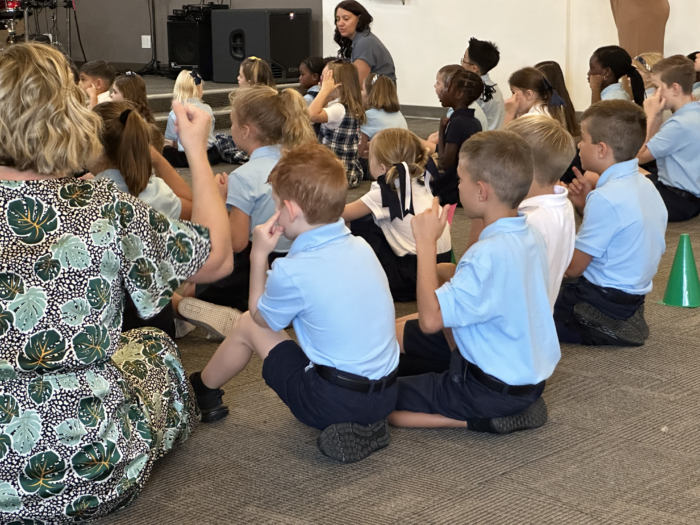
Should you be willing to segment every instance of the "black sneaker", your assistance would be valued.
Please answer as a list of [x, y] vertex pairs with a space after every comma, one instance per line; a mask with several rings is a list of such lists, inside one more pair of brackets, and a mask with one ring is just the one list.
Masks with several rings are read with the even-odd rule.
[[317, 441], [318, 448], [324, 455], [344, 463], [353, 463], [364, 459], [374, 452], [389, 445], [391, 438], [387, 421], [383, 420], [366, 426], [355, 423], [348, 423], [334, 424], [328, 427], [322, 432]]
[[535, 402], [522, 412], [511, 416], [496, 418], [472, 420], [468, 424], [468, 429], [478, 432], [487, 432], [497, 434], [507, 434], [518, 431], [537, 428], [542, 426], [546, 423], [548, 415], [546, 405], [543, 398], [539, 397]]
[[[642, 346], [649, 335], [649, 329], [644, 317], [644, 304], [629, 319], [623, 320], [615, 319], [605, 315], [593, 306], [587, 303], [579, 303], [573, 308], [575, 321], [590, 331], [596, 344], [605, 344], [619, 346]], [[584, 334], [584, 342], [587, 339]]]
[[205, 386], [201, 380], [200, 372], [196, 372], [190, 375], [190, 378], [201, 414], [201, 421], [205, 423], [209, 423], [217, 421], [224, 418], [229, 414], [229, 410], [227, 406], [223, 404], [222, 397], [225, 391], [221, 389], [210, 389]]

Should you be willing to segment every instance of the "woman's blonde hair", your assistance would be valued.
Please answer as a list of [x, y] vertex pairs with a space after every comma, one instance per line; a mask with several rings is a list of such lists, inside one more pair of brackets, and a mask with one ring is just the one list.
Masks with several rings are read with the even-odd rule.
[[345, 106], [352, 117], [354, 117], [360, 124], [364, 124], [366, 121], [365, 109], [362, 101], [361, 89], [357, 67], [354, 64], [341, 61], [328, 62], [327, 66], [333, 73], [333, 77], [336, 84], [341, 84], [338, 88], [339, 98], [339, 102]]
[[232, 117], [238, 126], [253, 125], [257, 131], [257, 139], [264, 144], [269, 145], [280, 144], [286, 148], [294, 148], [307, 143], [317, 141], [316, 136], [310, 122], [307, 105], [302, 96], [295, 90], [289, 88], [279, 93], [276, 89], [266, 86], [252, 86], [238, 89], [231, 92], [229, 96], [232, 112]]
[[86, 108], [83, 93], [73, 80], [73, 74], [64, 56], [51, 46], [35, 43], [14, 44], [0, 53], [0, 164], [20, 170], [30, 170], [43, 175], [63, 175], [80, 171], [101, 154], [102, 148], [99, 139], [101, 124], [99, 117]]
[[250, 83], [251, 86], [256, 85], [263, 85], [275, 88], [276, 83], [273, 77], [271, 69], [268, 63], [264, 60], [254, 57], [248, 57], [241, 64], [241, 66], [245, 80]]
[[371, 74], [366, 77], [364, 84], [364, 89], [367, 96], [367, 100], [366, 109], [377, 109], [386, 111], [388, 113], [394, 113], [400, 111], [400, 105], [395, 84], [389, 77], [383, 75]]
[[[173, 96], [174, 100], [184, 103], [188, 100], [194, 98], [199, 99], [199, 86], [204, 86], [204, 81], [199, 77], [198, 73], [192, 71], [184, 70], [179, 73], [179, 74], [176, 80], [173, 92]], [[199, 84], [195, 83], [197, 78], [199, 79]]]
[[370, 143], [370, 157], [374, 157], [379, 164], [386, 166], [392, 166], [388, 169], [385, 179], [390, 188], [394, 188], [394, 182], [398, 175], [398, 171], [395, 165], [405, 162], [408, 166], [410, 174], [413, 179], [418, 179], [424, 174], [426, 164], [429, 158], [429, 153], [417, 135], [410, 131], [398, 128], [393, 128], [380, 131], [373, 137]]
[[100, 116], [104, 123], [104, 129], [101, 138], [105, 156], [121, 173], [131, 194], [138, 197], [145, 189], [151, 176], [152, 166], [150, 151], [150, 141], [151, 127], [143, 118], [137, 110], [135, 105], [129, 102], [106, 102], [95, 106], [94, 112]]

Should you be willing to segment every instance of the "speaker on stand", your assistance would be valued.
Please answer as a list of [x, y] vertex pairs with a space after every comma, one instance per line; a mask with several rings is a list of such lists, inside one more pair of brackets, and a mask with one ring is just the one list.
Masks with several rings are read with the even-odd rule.
[[300, 63], [311, 54], [312, 38], [312, 9], [241, 9], [212, 11], [213, 81], [218, 82], [236, 83], [241, 62], [247, 57], [254, 56], [266, 60], [270, 66], [275, 80], [280, 83], [298, 82]]

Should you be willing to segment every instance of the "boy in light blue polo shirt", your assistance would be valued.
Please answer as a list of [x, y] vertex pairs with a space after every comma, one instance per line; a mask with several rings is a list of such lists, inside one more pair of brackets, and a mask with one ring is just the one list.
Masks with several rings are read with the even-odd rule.
[[[373, 251], [365, 241], [350, 234], [341, 217], [346, 202], [347, 182], [344, 167], [330, 150], [318, 144], [310, 144], [284, 154], [269, 177], [278, 211], [265, 223], [255, 228], [251, 256], [251, 274], [249, 310], [239, 321], [202, 372], [193, 374], [191, 378], [204, 421], [209, 422], [227, 416], [228, 410], [222, 403], [222, 386], [245, 368], [253, 351], [263, 359], [263, 378], [301, 422], [323, 431], [317, 443], [322, 453], [343, 462], [357, 461], [390, 443], [386, 418], [394, 409], [397, 392], [396, 379], [399, 351], [394, 329], [394, 308], [386, 276]], [[267, 258], [283, 234], [293, 241], [288, 257], [276, 260], [269, 271]], [[362, 320], [362, 329], [358, 330], [354, 318], [368, 304], [372, 304], [372, 315]], [[299, 343], [292, 341], [284, 330], [292, 322]], [[210, 316], [218, 315], [218, 307], [212, 306]]]
[[586, 187], [587, 181], [580, 173], [572, 184], [572, 202], [583, 211], [584, 218], [576, 239], [574, 255], [565, 275], [576, 280], [563, 285], [554, 307], [554, 317], [560, 342], [596, 345], [641, 346], [650, 334], [644, 318], [644, 297], [652, 290], [652, 281], [664, 252], [667, 213], [660, 196], [653, 183], [641, 174], [635, 156], [644, 141], [646, 133], [646, 117], [643, 110], [632, 102], [615, 100], [595, 103], [584, 113], [581, 128], [580, 156], [584, 170], [601, 174], [594, 188]]
[[[418, 315], [397, 321], [397, 335], [403, 354], [421, 359], [436, 372], [400, 378], [396, 411], [388, 418], [392, 425], [411, 427], [465, 427], [472, 430], [505, 433], [541, 426], [547, 419], [546, 405], [540, 397], [561, 356], [547, 292], [549, 270], [544, 239], [538, 231], [527, 224], [526, 217], [518, 213], [518, 206], [528, 193], [533, 178], [534, 162], [531, 149], [521, 137], [510, 131], [486, 131], [473, 136], [461, 146], [458, 168], [460, 200], [468, 217], [483, 219], [486, 225], [478, 240], [461, 259], [451, 280], [439, 288], [438, 269], [435, 264], [436, 244], [447, 222], [448, 206], [440, 210], [437, 199], [432, 208], [414, 218], [412, 224], [418, 255]], [[446, 370], [438, 370], [439, 363], [450, 367]]]
[[[639, 152], [638, 158], [642, 164], [656, 159], [658, 167], [658, 179], [656, 185], [668, 211], [668, 221], [673, 222], [684, 221], [700, 215], [700, 156], [698, 152], [700, 145], [700, 104], [692, 97], [692, 90], [695, 73], [693, 62], [682, 54], [663, 59], [652, 67], [652, 81], [657, 88], [656, 94], [645, 101], [644, 107], [648, 121], [646, 146]], [[669, 110], [674, 113], [667, 121], [663, 123], [663, 110]]]

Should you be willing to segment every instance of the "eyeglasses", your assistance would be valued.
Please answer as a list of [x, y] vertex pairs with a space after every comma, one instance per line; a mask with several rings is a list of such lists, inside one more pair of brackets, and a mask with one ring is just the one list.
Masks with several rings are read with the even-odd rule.
[[461, 59], [460, 57], [460, 63], [464, 68], [466, 65], [473, 66], [477, 66], [474, 63], [467, 61], [462, 57]]

